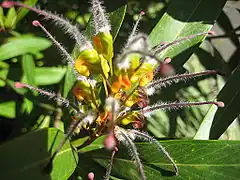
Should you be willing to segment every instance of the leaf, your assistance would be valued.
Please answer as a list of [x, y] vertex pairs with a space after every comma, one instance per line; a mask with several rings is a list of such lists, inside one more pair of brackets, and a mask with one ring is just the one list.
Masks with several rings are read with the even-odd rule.
[[[17, 23], [26, 16], [26, 14], [30, 11], [28, 9], [24, 8], [19, 8], [17, 12]], [[39, 0], [27, 0], [23, 3], [30, 6], [34, 6], [38, 1]]]
[[63, 93], [63, 97], [65, 97], [65, 99], [68, 95], [68, 94], [72, 88], [72, 87], [74, 84], [76, 80], [76, 76], [73, 71], [73, 69], [71, 65], [69, 65], [68, 64], [67, 69], [64, 82]]
[[13, 29], [16, 27], [17, 14], [15, 8], [13, 7], [9, 9], [7, 14], [5, 18], [5, 22], [4, 23], [6, 28]]
[[22, 62], [21, 60], [22, 66], [22, 67], [25, 77], [26, 75], [27, 84], [34, 85], [35, 85], [35, 65], [34, 60], [32, 56], [33, 55], [26, 54], [22, 56]]
[[41, 86], [47, 85], [56, 84], [60, 82], [64, 76], [66, 71], [66, 68], [62, 67], [42, 67], [40, 68], [36, 68], [35, 75], [35, 77], [36, 85]]
[[214, 105], [211, 105], [211, 106], [208, 111], [203, 120], [197, 132], [194, 137], [195, 140], [208, 140], [209, 138], [209, 134], [213, 119], [216, 112], [218, 108]]
[[[200, 126], [197, 132], [194, 137], [195, 140], [208, 140], [209, 138], [210, 129], [214, 118], [214, 116], [217, 111], [218, 107], [214, 106], [216, 105], [211, 105], [202, 121]], [[217, 86], [218, 92], [224, 86], [225, 82], [222, 77], [218, 76], [217, 78], [217, 82], [218, 88]]]
[[[108, 14], [112, 27], [111, 33], [112, 35], [114, 40], [115, 40], [120, 28], [124, 18], [126, 11], [127, 6], [125, 5]], [[67, 71], [64, 82], [63, 93], [63, 97], [67, 97], [68, 94], [74, 84], [76, 80], [76, 78], [74, 74], [71, 66], [68, 66]], [[85, 33], [90, 39], [93, 34], [93, 28], [91, 24], [91, 17], [88, 24]], [[78, 54], [76, 47], [73, 51], [73, 57], [76, 58], [77, 58]]]
[[5, 29], [5, 27], [4, 23], [5, 19], [3, 9], [4, 8], [0, 7], [0, 31]]
[[[171, 155], [175, 161], [179, 169], [179, 175], [175, 177], [172, 165], [167, 161], [163, 154], [157, 151], [151, 143], [137, 143], [138, 152], [143, 163], [145, 172], [147, 179], [195, 179], [193, 180], [202, 179], [237, 179], [240, 175], [240, 156], [238, 156], [240, 145], [240, 141], [193, 141], [176, 140], [172, 141], [161, 141], [161, 143]], [[120, 179], [128, 179], [130, 180], [139, 179], [137, 168], [135, 166], [133, 161], [127, 154], [127, 149], [120, 147], [113, 163], [113, 167], [111, 175]], [[104, 150], [97, 150], [81, 154], [80, 157], [84, 156], [84, 157], [88, 156], [90, 159], [80, 158], [80, 164], [84, 164], [93, 160], [101, 165], [101, 166], [106, 167], [110, 157], [111, 152]], [[100, 167], [92, 163], [90, 170], [94, 172], [97, 179], [102, 179], [102, 174]], [[82, 169], [82, 177], [86, 177], [86, 169]], [[81, 165], [77, 168], [80, 169]]]
[[[39, 67], [35, 68], [34, 73], [35, 84], [38, 86], [42, 86], [47, 85], [56, 84], [60, 82], [64, 76], [66, 71], [66, 68], [64, 67]], [[25, 81], [26, 80], [26, 76], [24, 76], [22, 80], [23, 81]]]
[[0, 87], [4, 87], [6, 83], [2, 80], [6, 79], [9, 71], [9, 67], [8, 63], [1, 61], [0, 62]]
[[[169, 6], [166, 12], [154, 28], [150, 34], [149, 37], [152, 46], [156, 46], [162, 42], [169, 41], [173, 41], [182, 37], [183, 37], [201, 32], [206, 32], [210, 30], [221, 11], [226, 1], [227, 0], [214, 0], [210, 1], [202, 0], [185, 0], [183, 6], [182, 1], [174, 0]], [[167, 57], [175, 58], [172, 63], [177, 70], [185, 63], [195, 50], [196, 47], [200, 45], [204, 38], [204, 36], [200, 36], [190, 40], [187, 40], [171, 48], [169, 48], [159, 55], [160, 58]]]
[[44, 170], [51, 156], [60, 142], [64, 138], [64, 134], [60, 131], [54, 128], [44, 129], [30, 133], [10, 141], [4, 144], [0, 148], [0, 159], [1, 157], [0, 166], [0, 175], [1, 179], [15, 180], [24, 179], [44, 180], [55, 179], [67, 179], [73, 172], [76, 167], [78, 160], [76, 152], [70, 146], [69, 142], [66, 143], [59, 153], [58, 153], [53, 161], [52, 170], [50, 174], [45, 171]]
[[228, 127], [240, 113], [240, 108], [239, 104], [240, 98], [240, 86], [238, 85], [239, 81], [240, 73], [240, 65], [238, 65], [234, 72], [232, 74], [227, 81], [227, 82], [223, 88], [218, 95], [218, 100], [222, 101], [226, 104], [224, 108], [219, 108], [216, 113], [211, 127], [210, 132], [209, 138], [212, 139], [216, 139], [220, 137]]
[[24, 35], [19, 37], [9, 38], [7, 42], [1, 46], [0, 47], [0, 60], [5, 60], [21, 55], [28, 53], [35, 54], [36, 52], [44, 50], [51, 46], [51, 42], [45, 38], [44, 38], [29, 36]]
[[1, 108], [0, 112], [0, 116], [3, 116], [9, 118], [15, 118], [16, 116], [16, 102], [14, 101], [8, 101], [6, 102], [1, 102], [0, 105], [0, 110]]

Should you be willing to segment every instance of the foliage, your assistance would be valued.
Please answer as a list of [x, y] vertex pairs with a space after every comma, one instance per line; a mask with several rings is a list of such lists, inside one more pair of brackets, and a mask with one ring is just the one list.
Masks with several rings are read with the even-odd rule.
[[[213, 42], [219, 36], [209, 37], [201, 44], [203, 37], [198, 37], [190, 41], [183, 42], [163, 52], [159, 58], [171, 57], [173, 66], [177, 73], [202, 71], [206, 69], [216, 69], [222, 72], [225, 76], [210, 76], [176, 84], [163, 90], [150, 101], [169, 101], [176, 100], [203, 101], [215, 99], [225, 102], [225, 108], [218, 108], [214, 106], [192, 107], [175, 111], [170, 111], [157, 112], [148, 119], [147, 129], [150, 134], [160, 138], [172, 138], [176, 140], [166, 141], [160, 141], [174, 159], [179, 168], [179, 176], [174, 176], [173, 169], [170, 163], [156, 151], [151, 143], [136, 143], [143, 163], [147, 179], [171, 178], [176, 179], [218, 179], [222, 178], [237, 179], [239, 175], [238, 141], [231, 141], [207, 140], [220, 138], [239, 140], [239, 125], [236, 120], [235, 130], [228, 129], [232, 122], [238, 117], [240, 110], [238, 106], [240, 85], [238, 85], [239, 69], [238, 57], [239, 51], [239, 41], [236, 32], [240, 27], [233, 27], [226, 12], [222, 10], [226, 0], [214, 0], [210, 2], [206, 0], [187, 0], [183, 6], [181, 1], [176, 0], [168, 1], [132, 1], [128, 2], [129, 7], [126, 14], [125, 2], [113, 3], [109, 1], [105, 2], [110, 16], [116, 52], [118, 52], [125, 42], [136, 16], [142, 8], [147, 11], [141, 22], [140, 30], [148, 34], [153, 47], [163, 41], [172, 41], [193, 34], [210, 30], [216, 20], [230, 40], [237, 48], [236, 52], [227, 61]], [[72, 75], [71, 67], [65, 63], [61, 63], [61, 56], [54, 47], [50, 47], [51, 43], [38, 29], [31, 27], [31, 21], [40, 18], [33, 13], [23, 8], [15, 8], [5, 9], [0, 7], [0, 34], [1, 38], [0, 53], [0, 89], [1, 93], [0, 112], [0, 136], [2, 144], [0, 148], [1, 166], [0, 175], [1, 179], [18, 179], [24, 177], [43, 179], [87, 179], [87, 173], [93, 171], [96, 179], [102, 179], [111, 153], [103, 149], [104, 138], [100, 138], [84, 148], [80, 148], [85, 140], [86, 132], [72, 138], [71, 144], [77, 148], [78, 158], [74, 148], [67, 142], [53, 161], [51, 173], [43, 177], [42, 171], [63, 137], [62, 131], [66, 130], [71, 122], [71, 116], [60, 104], [25, 89], [18, 89], [14, 87], [14, 81], [20, 81], [35, 86], [42, 86], [71, 99], [71, 90], [75, 80]], [[57, 2], [49, 1], [47, 5], [40, 1], [34, 0], [23, 1], [31, 6], [38, 3], [47, 9], [54, 10], [65, 15], [79, 24], [82, 29], [90, 36], [92, 31], [91, 24], [87, 24], [91, 15], [84, 0], [78, 5], [74, 0], [70, 1], [61, 0]], [[127, 149], [121, 146], [115, 158], [111, 179], [136, 179], [138, 172], [130, 158], [126, 154]], [[52, 24], [43, 22], [69, 50], [75, 45], [57, 28], [52, 28]], [[78, 53], [75, 48], [73, 52], [73, 57], [77, 57]], [[190, 140], [177, 140], [186, 137]], [[197, 141], [192, 139], [205, 140], [207, 141]]]

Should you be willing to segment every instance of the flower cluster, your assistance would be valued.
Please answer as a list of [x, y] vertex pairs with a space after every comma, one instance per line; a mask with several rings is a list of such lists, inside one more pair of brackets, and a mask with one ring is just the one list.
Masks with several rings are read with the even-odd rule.
[[[170, 64], [171, 58], [166, 58], [162, 63], [158, 60], [157, 55], [169, 47], [176, 45], [182, 41], [204, 35], [210, 34], [213, 32], [205, 32], [193, 35], [168, 43], [162, 43], [153, 48], [150, 48], [147, 35], [142, 33], [137, 32], [138, 23], [144, 13], [142, 11], [120, 55], [114, 55], [113, 38], [111, 34], [111, 26], [107, 17], [103, 5], [97, 0], [92, 0], [93, 23], [95, 32], [90, 41], [79, 31], [77, 27], [71, 24], [65, 19], [59, 17], [58, 15], [28, 6], [19, 2], [6, 1], [2, 3], [2, 7], [8, 8], [14, 6], [18, 6], [26, 8], [43, 16], [47, 19], [52, 20], [60, 27], [64, 29], [76, 43], [79, 54], [75, 60], [46, 29], [39, 21], [32, 21], [33, 25], [41, 28], [56, 46], [64, 57], [71, 65], [77, 77], [77, 81], [72, 90], [74, 96], [77, 100], [77, 104], [57, 95], [31, 86], [20, 82], [15, 83], [16, 88], [28, 88], [38, 92], [63, 103], [68, 107], [75, 110], [75, 114], [72, 116], [73, 122], [70, 129], [66, 134], [66, 138], [59, 146], [56, 153], [59, 151], [66, 141], [74, 132], [78, 132], [83, 128], [90, 129], [93, 133], [89, 139], [91, 141], [102, 135], [106, 135], [104, 145], [106, 149], [112, 150], [112, 156], [106, 174], [105, 179], [109, 179], [113, 162], [114, 156], [120, 143], [124, 144], [128, 149], [137, 166], [140, 173], [140, 179], [146, 179], [141, 161], [138, 154], [134, 141], [136, 138], [152, 142], [169, 160], [173, 164], [176, 174], [178, 174], [178, 168], [174, 161], [161, 144], [142, 130], [145, 124], [145, 118], [155, 111], [163, 109], [175, 109], [190, 106], [209, 104], [214, 104], [219, 107], [223, 107], [225, 103], [212, 101], [202, 102], [181, 102], [159, 103], [150, 105], [149, 99], [156, 91], [169, 85], [180, 81], [184, 81], [199, 76], [206, 75], [217, 74], [217, 71], [211, 70], [198, 73], [176, 74]], [[167, 76], [162, 78], [157, 78], [160, 72]], [[94, 174], [89, 172], [89, 176], [93, 180]]]

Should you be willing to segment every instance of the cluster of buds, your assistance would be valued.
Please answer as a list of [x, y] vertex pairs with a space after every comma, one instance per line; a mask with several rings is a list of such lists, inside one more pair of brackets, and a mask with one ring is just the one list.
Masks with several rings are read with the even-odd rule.
[[[154, 48], [150, 48], [147, 35], [136, 31], [140, 19], [144, 12], [141, 12], [137, 21], [120, 55], [114, 55], [113, 44], [113, 38], [111, 34], [111, 26], [107, 17], [103, 5], [97, 0], [92, 0], [93, 26], [94, 24], [95, 33], [90, 41], [79, 31], [77, 27], [55, 14], [34, 8], [19, 2], [8, 1], [2, 2], [2, 7], [8, 8], [14, 6], [18, 6], [26, 8], [43, 16], [47, 19], [52, 20], [75, 40], [79, 55], [75, 60], [48, 31], [40, 22], [36, 20], [31, 23], [35, 26], [41, 28], [52, 41], [67, 61], [71, 64], [77, 78], [77, 81], [73, 88], [73, 94], [77, 101], [77, 104], [57, 95], [29, 85], [19, 82], [14, 83], [17, 88], [27, 88], [45, 95], [57, 101], [61, 102], [70, 109], [74, 109], [73, 122], [65, 138], [56, 151], [57, 153], [74, 132], [78, 132], [84, 128], [91, 130], [90, 141], [95, 139], [100, 136], [106, 135], [104, 143], [105, 148], [112, 151], [112, 155], [106, 173], [105, 179], [109, 179], [114, 159], [114, 155], [118, 150], [117, 146], [121, 143], [127, 147], [140, 173], [140, 179], [146, 179], [142, 163], [141, 163], [134, 140], [139, 139], [152, 142], [169, 160], [172, 164], [177, 176], [178, 168], [174, 161], [168, 153], [158, 141], [143, 131], [145, 124], [145, 118], [155, 111], [166, 109], [172, 109], [209, 104], [213, 104], [219, 107], [223, 107], [225, 103], [212, 101], [200, 102], [177, 102], [159, 103], [151, 105], [149, 101], [149, 97], [159, 90], [179, 81], [185, 81], [198, 76], [219, 74], [214, 70], [210, 70], [198, 73], [175, 74], [174, 70], [170, 64], [172, 59], [167, 58], [161, 63], [157, 57], [161, 52], [170, 47], [174, 46], [183, 41], [209, 34], [213, 32], [205, 32], [185, 37], [169, 43], [165, 42], [160, 44]], [[91, 172], [88, 179], [93, 179], [95, 175]], [[157, 78], [159, 73], [163, 74], [164, 78]]]

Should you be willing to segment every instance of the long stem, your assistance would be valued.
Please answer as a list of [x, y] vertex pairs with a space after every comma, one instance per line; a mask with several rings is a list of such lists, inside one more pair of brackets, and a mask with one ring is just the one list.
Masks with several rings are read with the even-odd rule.
[[151, 112], [156, 110], [165, 109], [177, 109], [185, 107], [194, 106], [204, 105], [209, 104], [213, 104], [219, 107], [224, 107], [224, 103], [219, 101], [220, 102], [210, 101], [206, 101], [202, 102], [178, 102], [168, 103], [158, 104], [150, 106], [147, 107], [142, 109], [141, 111], [144, 113]]
[[155, 139], [147, 134], [146, 133], [135, 130], [129, 130], [133, 133], [137, 135], [136, 137], [142, 138], [153, 143], [157, 146], [159, 150], [163, 152], [163, 153], [169, 160], [172, 164], [175, 170], [176, 175], [178, 175], [178, 168], [176, 164], [172, 158], [162, 145]]

